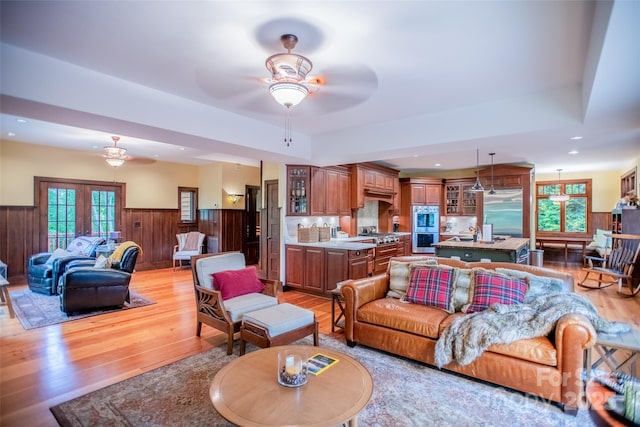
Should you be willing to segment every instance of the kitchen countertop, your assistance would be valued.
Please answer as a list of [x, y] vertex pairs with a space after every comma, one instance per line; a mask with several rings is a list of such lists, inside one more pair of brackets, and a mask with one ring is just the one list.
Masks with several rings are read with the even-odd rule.
[[432, 246], [439, 248], [471, 248], [501, 250], [517, 251], [526, 245], [530, 243], [530, 239], [526, 238], [508, 238], [508, 239], [492, 242], [494, 243], [486, 242], [460, 241], [454, 241], [448, 240], [433, 244]]
[[286, 244], [295, 245], [312, 247], [331, 248], [335, 249], [354, 250], [362, 250], [374, 248], [377, 246], [375, 243], [363, 243], [362, 240], [370, 240], [370, 237], [352, 237], [354, 238], [331, 239], [330, 241], [324, 242], [307, 243], [291, 242]]

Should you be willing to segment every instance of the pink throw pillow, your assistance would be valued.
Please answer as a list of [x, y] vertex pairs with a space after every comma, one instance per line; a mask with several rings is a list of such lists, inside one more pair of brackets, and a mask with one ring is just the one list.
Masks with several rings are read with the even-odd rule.
[[220, 291], [223, 300], [230, 299], [239, 296], [251, 293], [260, 293], [264, 290], [265, 286], [258, 278], [256, 267], [251, 266], [238, 270], [230, 270], [214, 273], [212, 275], [214, 289]]

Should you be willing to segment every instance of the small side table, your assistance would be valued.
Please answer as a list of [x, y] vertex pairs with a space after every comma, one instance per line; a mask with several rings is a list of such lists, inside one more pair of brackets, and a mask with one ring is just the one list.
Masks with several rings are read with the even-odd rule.
[[[332, 299], [332, 313], [331, 317], [332, 321], [331, 326], [331, 331], [334, 332], [336, 327], [344, 330], [344, 317], [345, 313], [344, 300], [341, 294], [341, 290], [339, 287], [331, 291]], [[337, 305], [338, 310], [335, 309]]]
[[9, 283], [4, 277], [0, 277], [0, 294], [2, 298], [2, 302], [6, 302], [9, 312], [10, 318], [14, 318], [16, 316], [15, 315], [12, 304], [9, 294], [9, 290], [8, 289]]
[[[600, 364], [605, 363], [612, 371], [625, 369], [628, 365], [630, 374], [635, 377], [638, 373], [636, 364], [640, 350], [640, 330], [633, 327], [630, 331], [626, 333], [614, 335], [598, 333], [596, 343], [593, 348], [597, 351], [600, 357], [592, 363], [592, 348], [585, 350], [585, 360], [586, 380], [590, 379], [592, 369], [596, 369]], [[625, 360], [619, 362], [612, 356], [619, 350], [625, 350], [631, 353]]]

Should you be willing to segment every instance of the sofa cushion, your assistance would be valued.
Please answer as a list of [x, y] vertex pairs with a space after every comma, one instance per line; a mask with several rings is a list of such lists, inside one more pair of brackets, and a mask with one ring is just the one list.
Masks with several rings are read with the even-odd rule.
[[562, 279], [544, 276], [540, 276], [524, 271], [501, 268], [496, 268], [496, 272], [504, 274], [510, 277], [519, 278], [527, 278], [528, 280], [529, 287], [525, 295], [523, 303], [529, 303], [539, 296], [557, 292], [562, 292], [564, 288]]
[[453, 311], [460, 312], [465, 305], [469, 303], [469, 296], [471, 284], [473, 269], [458, 268], [453, 286], [453, 292], [452, 299]]
[[480, 270], [476, 269], [473, 273], [472, 287], [471, 292], [471, 303], [462, 308], [464, 313], [471, 313], [486, 310], [490, 305], [495, 303], [506, 304], [515, 304], [522, 303], [528, 287], [528, 278], [511, 278], [508, 276], [494, 272]]
[[389, 263], [389, 289], [387, 293], [387, 297], [402, 298], [406, 294], [409, 284], [412, 266], [417, 265], [438, 265], [437, 258], [433, 257], [429, 257], [425, 259], [417, 261], [399, 261], [391, 259]]
[[256, 267], [251, 266], [243, 269], [235, 270], [230, 270], [213, 273], [213, 283], [214, 289], [219, 290], [224, 301], [235, 297], [252, 293], [260, 293], [264, 290], [265, 286], [258, 278]]
[[246, 313], [273, 306], [278, 304], [277, 298], [260, 293], [251, 293], [226, 300], [224, 303], [224, 307], [232, 322], [237, 322], [242, 320], [242, 316]]
[[555, 347], [547, 337], [535, 337], [537, 338], [523, 339], [507, 344], [494, 344], [488, 347], [488, 351], [525, 360], [550, 366], [557, 366], [557, 352]]
[[97, 236], [78, 236], [67, 246], [66, 250], [67, 252], [76, 253], [87, 256], [93, 256], [97, 247], [104, 242], [104, 238]]
[[416, 304], [404, 302], [394, 298], [382, 298], [365, 304], [358, 309], [356, 315], [358, 321], [373, 324], [411, 333], [435, 339], [439, 338], [440, 323], [449, 316], [447, 312], [437, 308]]
[[452, 298], [453, 286], [456, 270], [448, 267], [432, 266], [412, 266], [411, 271], [410, 282], [404, 300], [408, 302], [440, 308], [450, 313], [453, 313]]

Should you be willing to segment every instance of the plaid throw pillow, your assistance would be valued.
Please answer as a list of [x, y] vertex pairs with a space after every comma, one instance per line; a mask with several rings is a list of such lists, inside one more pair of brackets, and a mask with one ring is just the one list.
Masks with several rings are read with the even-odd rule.
[[411, 269], [411, 276], [409, 285], [404, 301], [440, 308], [448, 312], [453, 312], [452, 307], [452, 286], [455, 276], [455, 269], [443, 267], [429, 266], [416, 266]]
[[513, 278], [500, 274], [492, 273], [485, 271], [474, 271], [473, 276], [472, 303], [463, 308], [463, 312], [468, 313], [477, 312], [486, 310], [489, 306], [495, 303], [506, 304], [518, 304], [523, 302], [528, 288], [528, 280], [525, 278]]

